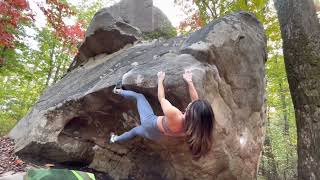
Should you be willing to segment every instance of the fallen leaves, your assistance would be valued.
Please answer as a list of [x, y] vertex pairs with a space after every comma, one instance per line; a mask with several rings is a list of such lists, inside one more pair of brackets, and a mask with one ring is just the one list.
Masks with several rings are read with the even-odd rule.
[[9, 171], [20, 172], [24, 172], [26, 167], [26, 165], [19, 157], [14, 154], [14, 142], [10, 138], [4, 137], [0, 137], [0, 175], [4, 173]]

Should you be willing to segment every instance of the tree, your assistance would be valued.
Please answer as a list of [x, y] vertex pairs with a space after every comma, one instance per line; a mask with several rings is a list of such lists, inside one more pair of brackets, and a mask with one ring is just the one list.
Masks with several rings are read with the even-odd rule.
[[12, 57], [13, 52], [12, 52], [18, 40], [22, 32], [21, 30], [21, 26], [26, 24], [32, 21], [33, 20], [33, 16], [30, 10], [28, 2], [25, 0], [0, 0], [0, 67], [4, 65], [8, 57]]
[[67, 25], [64, 20], [65, 18], [69, 18], [75, 15], [75, 14], [68, 4], [67, 2], [63, 2], [62, 0], [46, 0], [47, 5], [41, 4], [39, 4], [40, 9], [43, 11], [47, 18], [48, 24], [52, 27], [52, 31], [54, 31], [56, 35], [57, 38], [63, 42], [63, 46], [73, 55], [77, 53], [77, 45], [82, 42], [84, 38], [84, 34], [83, 23], [82, 21], [78, 21], [73, 25]]
[[[14, 126], [16, 122], [24, 116], [37, 99], [39, 95], [42, 91], [42, 83], [40, 83], [42, 74], [38, 74], [39, 66], [35, 62], [35, 54], [31, 51], [30, 51], [29, 47], [23, 44], [16, 44], [15, 47], [19, 49], [18, 53], [10, 54], [10, 56], [14, 56], [14, 58], [10, 57], [10, 61], [7, 61], [5, 68], [2, 68], [0, 72], [0, 87], [2, 87], [0, 90], [0, 136], [4, 135]], [[9, 55], [7, 53], [7, 58]]]
[[[263, 175], [269, 179], [295, 179], [297, 172], [296, 167], [297, 163], [296, 144], [296, 130], [294, 114], [288, 83], [285, 70], [283, 56], [279, 54], [271, 54], [267, 62], [266, 71], [267, 84], [266, 88], [267, 96], [267, 108], [266, 137], [264, 147], [264, 155], [262, 161], [266, 173]], [[277, 173], [279, 174], [278, 178], [274, 178]]]
[[275, 0], [275, 6], [277, 10], [281, 30], [281, 34], [283, 41], [283, 50], [287, 74], [296, 117], [298, 140], [298, 179], [320, 179], [320, 132], [320, 59], [320, 27], [319, 20], [317, 17], [315, 6], [313, 0], [299, 0], [295, 1], [289, 0]]
[[5, 1], [1, 0], [0, 3], [0, 10], [1, 14], [0, 19], [0, 46], [8, 47], [12, 47], [14, 46], [13, 41], [14, 40], [16, 31], [17, 31], [18, 25], [24, 23], [32, 19], [32, 14], [29, 12], [30, 10], [28, 2], [25, 0], [7, 0]]
[[[72, 60], [73, 55], [77, 49], [76, 47], [83, 37], [84, 33], [80, 23], [73, 25], [67, 25], [63, 19], [73, 17], [70, 9], [66, 2], [55, 0], [48, 0], [42, 9], [46, 14], [48, 18], [48, 22], [43, 29], [38, 29], [31, 24], [29, 27], [39, 32], [34, 39], [38, 44], [39, 49], [33, 49], [25, 45], [22, 38], [27, 36], [23, 30], [24, 21], [17, 21], [17, 26], [16, 31], [10, 31], [14, 37], [13, 46], [6, 46], [5, 52], [1, 51], [4, 46], [0, 46], [0, 57], [5, 57], [7, 60], [4, 67], [0, 69], [0, 101], [0, 136], [6, 134], [15, 124], [19, 120], [28, 112], [30, 107], [34, 104], [44, 89], [57, 81], [62, 77]], [[9, 0], [4, 2], [0, 0], [0, 4], [24, 2], [23, 0]], [[11, 27], [11, 24], [5, 27]]]
[[267, 132], [264, 143], [264, 149], [262, 153], [263, 159], [262, 157], [262, 162], [260, 166], [260, 169], [261, 175], [265, 177], [269, 180], [278, 180], [280, 179], [279, 174], [279, 170], [278, 166], [276, 162], [275, 154], [273, 149], [274, 149], [272, 145], [272, 139], [270, 136], [271, 127], [270, 126], [271, 122], [270, 121], [270, 106], [268, 106], [267, 109], [266, 129]]
[[270, 12], [270, 8], [268, 5], [271, 0], [175, 0], [175, 3], [180, 6], [183, 12], [189, 16], [180, 25], [179, 30], [184, 31], [188, 27], [191, 31], [195, 30], [211, 21], [228, 13], [238, 10], [244, 10], [249, 11], [255, 14], [261, 22], [266, 22], [270, 18], [273, 22], [272, 17], [266, 15]]

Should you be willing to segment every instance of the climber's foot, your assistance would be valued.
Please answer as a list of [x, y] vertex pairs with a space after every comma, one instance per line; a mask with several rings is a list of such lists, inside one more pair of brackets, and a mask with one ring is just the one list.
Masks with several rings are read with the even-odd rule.
[[118, 94], [120, 94], [122, 90], [122, 83], [120, 80], [116, 85], [113, 90], [113, 93]]
[[110, 138], [109, 143], [111, 144], [115, 143], [116, 139], [116, 138], [119, 136], [115, 135], [115, 133], [111, 132], [110, 134]]

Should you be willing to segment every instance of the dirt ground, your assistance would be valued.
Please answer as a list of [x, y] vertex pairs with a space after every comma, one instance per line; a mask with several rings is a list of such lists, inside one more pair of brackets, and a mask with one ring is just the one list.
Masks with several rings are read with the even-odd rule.
[[7, 137], [0, 137], [0, 176], [5, 173], [8, 172], [15, 172], [13, 173], [21, 172], [25, 172], [27, 167], [27, 163], [23, 162], [19, 157], [14, 154], [14, 141]]

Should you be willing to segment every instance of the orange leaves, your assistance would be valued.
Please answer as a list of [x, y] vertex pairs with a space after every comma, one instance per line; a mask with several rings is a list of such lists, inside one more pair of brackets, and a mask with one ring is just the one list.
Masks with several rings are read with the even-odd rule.
[[201, 17], [200, 14], [199, 9], [196, 5], [196, 0], [175, 0], [174, 2], [187, 17], [187, 18], [182, 21], [179, 26], [179, 31], [182, 32], [194, 31], [201, 28], [201, 27], [205, 25], [205, 23]]
[[[2, 46], [11, 48], [15, 47], [13, 41], [15, 36], [13, 35], [15, 34], [19, 24], [28, 21], [32, 20], [33, 17], [30, 11], [29, 5], [27, 1], [25, 0], [0, 0], [0, 46]], [[25, 13], [26, 11], [28, 12], [29, 10], [29, 13]]]
[[14, 39], [14, 36], [11, 34], [6, 32], [1, 29], [0, 30], [0, 46], [10, 47], [14, 47], [13, 46], [12, 40]]
[[21, 160], [19, 159], [16, 159], [15, 162], [16, 165], [21, 165], [25, 163]]
[[76, 44], [78, 41], [83, 39], [84, 37], [84, 32], [82, 28], [83, 24], [80, 22], [79, 22], [74, 25], [66, 26], [62, 27], [62, 32], [65, 36], [70, 38], [71, 43]]
[[49, 6], [41, 5], [39, 5], [40, 9], [43, 11], [47, 18], [48, 23], [52, 26], [54, 30], [56, 35], [63, 43], [64, 47], [68, 47], [68, 51], [73, 54], [74, 52], [75, 54], [74, 49], [76, 49], [77, 44], [83, 40], [84, 36], [83, 23], [81, 22], [77, 22], [73, 25], [68, 25], [64, 22], [64, 18], [68, 18], [72, 17], [75, 13], [72, 11], [68, 5], [63, 3], [58, 0], [46, 0], [46, 3], [50, 5]]
[[12, 2], [12, 4], [14, 4], [18, 7], [22, 9], [26, 9], [29, 8], [29, 5], [26, 0], [12, 0], [7, 2], [10, 2], [8, 3]]
[[65, 37], [64, 46], [68, 46], [66, 45], [69, 44], [73, 46], [74, 47], [70, 48], [70, 53], [75, 54], [77, 51], [76, 47], [78, 43], [82, 41], [84, 38], [84, 33], [85, 35], [83, 28], [82, 30], [83, 24], [84, 23], [78, 22], [75, 25], [63, 26], [60, 33]]
[[180, 23], [179, 27], [180, 31], [190, 31], [188, 30], [194, 31], [200, 29], [205, 24], [201, 18], [199, 13], [198, 11], [196, 12], [190, 16]]

